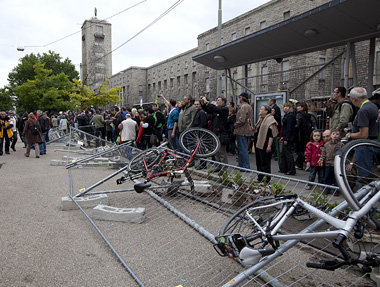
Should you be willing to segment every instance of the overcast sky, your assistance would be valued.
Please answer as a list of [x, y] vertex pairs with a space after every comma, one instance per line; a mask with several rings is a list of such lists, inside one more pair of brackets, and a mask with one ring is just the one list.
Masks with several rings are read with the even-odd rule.
[[[0, 87], [6, 86], [8, 73], [17, 65], [20, 58], [29, 53], [42, 53], [51, 50], [59, 53], [61, 57], [70, 59], [78, 71], [81, 60], [81, 33], [79, 32], [84, 21], [94, 16], [94, 8], [97, 7], [98, 19], [105, 19], [144, 0], [74, 0], [59, 1], [55, 0], [0, 0], [0, 25], [1, 29], [0, 38]], [[216, 26], [218, 17], [218, 0], [185, 0], [172, 11], [143, 33], [113, 53], [113, 74], [131, 66], [146, 67], [196, 47], [198, 35]], [[107, 20], [112, 24], [112, 45], [113, 49], [128, 40], [174, 4], [178, 0], [147, 0], [131, 9]], [[264, 3], [269, 0], [222, 0], [223, 23]], [[76, 34], [53, 44], [47, 45], [52, 42], [75, 32]], [[19, 46], [26, 47], [23, 52], [16, 51]], [[44, 47], [27, 47], [29, 46], [46, 46]]]

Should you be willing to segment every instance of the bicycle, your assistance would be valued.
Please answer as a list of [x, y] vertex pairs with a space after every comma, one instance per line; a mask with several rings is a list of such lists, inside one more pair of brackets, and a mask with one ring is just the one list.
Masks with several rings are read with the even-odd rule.
[[[134, 188], [136, 192], [141, 193], [147, 188], [151, 186], [148, 182], [157, 177], [169, 175], [172, 182], [175, 175], [183, 173], [187, 176], [190, 183], [193, 184], [187, 171], [188, 168], [193, 161], [195, 157], [204, 158], [209, 157], [217, 153], [220, 147], [220, 142], [218, 137], [209, 130], [201, 128], [191, 128], [181, 133], [179, 140], [180, 146], [185, 153], [191, 156], [188, 158], [166, 148], [165, 147], [166, 143], [156, 148], [151, 148], [141, 152], [131, 159], [128, 167], [130, 178], [135, 179], [139, 177], [145, 177], [145, 182], [143, 183], [139, 182], [135, 183]], [[126, 176], [116, 181], [119, 184], [127, 180]], [[172, 187], [173, 191], [176, 187]]]
[[[336, 259], [322, 260], [318, 263], [308, 262], [307, 267], [329, 270], [334, 270], [345, 265], [361, 265], [364, 271], [370, 272], [373, 267], [380, 266], [380, 260], [379, 251], [374, 248], [367, 250], [365, 258], [353, 258], [345, 243], [348, 238], [362, 239], [365, 233], [380, 232], [380, 174], [377, 170], [380, 151], [380, 143], [368, 140], [358, 140], [351, 142], [345, 146], [336, 154], [334, 169], [340, 190], [351, 210], [346, 215], [344, 219], [337, 218], [335, 213], [329, 214], [300, 199], [297, 194], [281, 194], [257, 200], [250, 203], [236, 212], [225, 222], [216, 238], [217, 242], [214, 246], [219, 255], [237, 259], [245, 266], [253, 266], [274, 253], [281, 247], [280, 241], [322, 238], [334, 239], [333, 246], [339, 250], [342, 259]], [[359, 167], [355, 161], [351, 161], [358, 147], [374, 149], [375, 161], [367, 172], [373, 182], [369, 185], [363, 187], [355, 194], [349, 184], [346, 169], [347, 165]], [[293, 233], [288, 233], [283, 226], [300, 209], [304, 212], [306, 211], [321, 219], [332, 227], [325, 231]]]

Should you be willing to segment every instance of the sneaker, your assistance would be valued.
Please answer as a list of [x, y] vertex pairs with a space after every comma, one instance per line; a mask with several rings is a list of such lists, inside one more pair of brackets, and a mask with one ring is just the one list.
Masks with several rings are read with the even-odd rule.
[[16, 151], [15, 147], [11, 147], [11, 148], [15, 153]]
[[311, 190], [312, 188], [312, 186], [308, 185], [305, 187], [305, 190]]

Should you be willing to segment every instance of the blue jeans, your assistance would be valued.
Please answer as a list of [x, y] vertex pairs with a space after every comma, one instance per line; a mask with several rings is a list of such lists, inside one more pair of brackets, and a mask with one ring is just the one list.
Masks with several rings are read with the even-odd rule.
[[310, 172], [309, 176], [308, 181], [313, 182], [315, 181], [316, 175], [317, 173], [318, 175], [318, 183], [321, 183], [322, 185], [324, 178], [324, 167], [312, 166], [310, 168]]
[[46, 154], [46, 143], [48, 140], [47, 141], [48, 133], [47, 131], [46, 131], [47, 132], [42, 132], [41, 134], [42, 140], [43, 138], [43, 143], [40, 143], [39, 146], [40, 154]]
[[372, 171], [373, 164], [376, 156], [377, 149], [373, 147], [363, 146], [355, 148], [355, 159], [356, 171], [359, 182], [362, 178], [368, 177]]
[[236, 135], [236, 139], [238, 151], [238, 166], [244, 168], [250, 169], [250, 163], [248, 151], [248, 137], [244, 136]]
[[130, 160], [132, 159], [132, 147], [130, 146], [126, 146], [126, 151], [127, 159]]
[[173, 137], [172, 139], [172, 132], [173, 130], [171, 129], [169, 130], [168, 131], [168, 138], [169, 142], [173, 149], [174, 150], [175, 150], [180, 152], [181, 150], [181, 146], [180, 148], [179, 141], [178, 130], [176, 130], [175, 135], [174, 139]]

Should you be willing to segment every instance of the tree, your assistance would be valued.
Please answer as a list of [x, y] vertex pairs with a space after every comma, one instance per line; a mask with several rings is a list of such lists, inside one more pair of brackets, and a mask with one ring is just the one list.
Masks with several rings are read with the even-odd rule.
[[0, 89], [0, 111], [5, 111], [13, 109], [14, 105], [14, 101], [12, 98], [12, 94], [9, 88], [5, 87]]
[[37, 62], [33, 67], [35, 76], [33, 80], [28, 80], [24, 83], [13, 88], [15, 93], [19, 99], [19, 109], [27, 111], [32, 111], [37, 109], [48, 110], [67, 110], [72, 108], [72, 104], [68, 95], [72, 92], [73, 84], [66, 74], [62, 73], [55, 75], [52, 74], [52, 70], [46, 69], [44, 68], [44, 64]]
[[121, 101], [119, 98], [119, 92], [121, 89], [121, 87], [113, 88], [107, 90], [108, 82], [104, 81], [97, 92], [91, 90], [79, 80], [74, 80], [74, 87], [71, 94], [69, 95], [72, 100], [74, 105], [79, 109], [83, 110], [88, 108], [91, 106], [105, 106], [111, 103], [117, 103]]
[[27, 55], [20, 59], [20, 63], [8, 74], [8, 78], [9, 84], [11, 88], [21, 85], [27, 82], [27, 80], [33, 80], [36, 75], [34, 65], [38, 63], [45, 63], [45, 68], [52, 71], [51, 72], [52, 75], [58, 75], [63, 73], [67, 76], [69, 80], [78, 79], [79, 75], [71, 61], [67, 57], [63, 62], [60, 55], [54, 52], [49, 50], [49, 53], [38, 54], [36, 55], [32, 53]]

